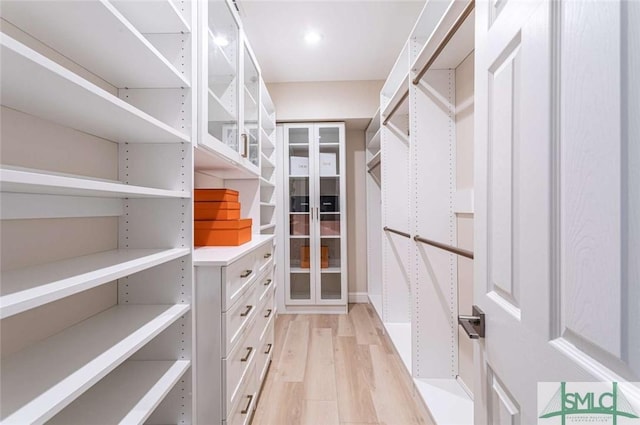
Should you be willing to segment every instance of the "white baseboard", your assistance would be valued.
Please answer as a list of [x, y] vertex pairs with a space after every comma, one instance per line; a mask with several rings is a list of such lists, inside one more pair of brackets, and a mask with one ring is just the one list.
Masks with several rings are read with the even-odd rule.
[[348, 295], [348, 302], [351, 303], [368, 303], [368, 294], [365, 292], [350, 292]]

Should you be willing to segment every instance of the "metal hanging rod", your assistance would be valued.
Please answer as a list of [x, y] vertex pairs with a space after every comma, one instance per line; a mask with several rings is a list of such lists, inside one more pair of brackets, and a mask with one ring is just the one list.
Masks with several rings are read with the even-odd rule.
[[408, 233], [402, 232], [385, 226], [384, 225], [383, 230], [389, 232], [394, 233], [407, 238], [411, 238], [411, 235]]
[[413, 239], [418, 242], [419, 242], [436, 247], [461, 256], [472, 259], [474, 258], [474, 253], [471, 251], [459, 248], [449, 245], [440, 243], [432, 240], [426, 239], [416, 235]]
[[399, 108], [404, 101], [408, 96], [409, 95], [409, 91], [407, 88], [407, 90], [402, 96], [394, 107], [390, 112], [383, 122], [383, 125], [387, 125], [387, 124], [391, 118]]
[[414, 85], [417, 85], [427, 71], [435, 61], [464, 22], [474, 9], [476, 1], [472, 0], [458, 17], [451, 28], [444, 37], [430, 58], [412, 81]]

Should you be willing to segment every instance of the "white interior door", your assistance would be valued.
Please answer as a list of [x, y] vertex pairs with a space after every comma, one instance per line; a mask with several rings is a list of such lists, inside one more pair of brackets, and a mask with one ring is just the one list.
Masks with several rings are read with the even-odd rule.
[[[486, 315], [486, 337], [476, 344], [475, 424], [563, 424], [574, 407], [589, 408], [587, 401], [572, 404], [564, 392], [538, 398], [539, 381], [638, 381], [640, 376], [639, 215], [638, 64], [640, 2], [526, 1], [490, 0], [476, 4], [476, 79], [475, 168], [476, 202], [474, 298]], [[630, 406], [618, 404], [617, 411], [639, 411], [640, 391], [635, 384], [619, 386]], [[540, 419], [556, 407], [561, 413]]]

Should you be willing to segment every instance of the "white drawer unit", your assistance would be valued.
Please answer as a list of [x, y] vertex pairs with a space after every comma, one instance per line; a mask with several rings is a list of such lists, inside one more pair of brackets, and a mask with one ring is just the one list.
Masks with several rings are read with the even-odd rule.
[[253, 241], [238, 247], [209, 247], [196, 249], [194, 253], [195, 274], [196, 338], [195, 342], [197, 378], [195, 396], [195, 414], [198, 424], [248, 424], [257, 403], [257, 398], [268, 368], [273, 348], [275, 315], [275, 286], [273, 267], [273, 235], [253, 235]]
[[256, 297], [255, 283], [249, 286], [238, 302], [233, 305], [230, 309], [222, 314], [222, 340], [223, 344], [222, 352], [226, 355], [242, 336], [247, 327], [258, 311], [258, 301]]

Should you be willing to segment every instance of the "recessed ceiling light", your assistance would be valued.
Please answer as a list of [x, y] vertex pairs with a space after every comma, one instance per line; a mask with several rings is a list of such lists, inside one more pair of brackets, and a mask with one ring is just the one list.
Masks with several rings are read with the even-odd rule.
[[218, 36], [215, 36], [213, 40], [215, 44], [221, 47], [224, 47], [228, 45], [229, 43], [228, 39], [224, 36], [220, 36], [222, 35]]
[[315, 31], [309, 31], [305, 34], [304, 38], [307, 43], [311, 45], [313, 45], [318, 43], [322, 40], [322, 36], [317, 32]]

